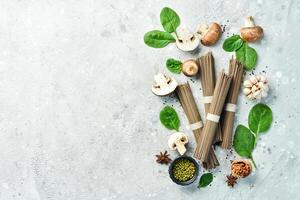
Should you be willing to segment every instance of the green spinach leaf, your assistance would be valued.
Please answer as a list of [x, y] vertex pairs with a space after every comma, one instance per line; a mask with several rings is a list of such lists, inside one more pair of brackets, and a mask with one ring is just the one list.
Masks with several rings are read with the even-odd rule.
[[144, 40], [145, 44], [146, 44], [151, 47], [156, 48], [162, 48], [168, 45], [168, 44], [176, 41], [174, 37], [169, 33], [157, 30], [152, 30], [154, 31], [147, 32], [144, 36]]
[[213, 180], [213, 174], [211, 173], [206, 173], [202, 175], [199, 181], [198, 189], [199, 188], [200, 188], [208, 186]]
[[225, 40], [223, 44], [223, 49], [228, 52], [231, 52], [236, 51], [240, 48], [241, 48], [244, 42], [240, 37], [239, 35], [234, 35], [230, 37]]
[[238, 125], [236, 129], [233, 141], [233, 146], [236, 152], [241, 156], [249, 158], [252, 158], [252, 152], [254, 148], [255, 141], [255, 137], [253, 133], [246, 127], [242, 125]]
[[163, 27], [165, 31], [170, 32], [168, 33], [176, 32], [177, 27], [180, 25], [180, 19], [176, 12], [170, 8], [166, 7], [164, 8], [163, 8], [160, 14], [160, 20]]
[[169, 70], [170, 71], [174, 73], [179, 74], [181, 73], [181, 70], [182, 62], [178, 60], [172, 59], [174, 58], [169, 58], [166, 62], [166, 66]]
[[270, 127], [272, 123], [273, 118], [272, 111], [267, 105], [260, 103], [258, 104], [257, 104], [251, 109], [249, 114], [248, 117], [248, 124], [251, 131], [255, 133], [256, 137], [257, 137], [259, 133], [266, 132]]
[[160, 120], [163, 125], [167, 128], [171, 130], [174, 130], [179, 131], [179, 129], [180, 121], [176, 112], [173, 107], [167, 106], [166, 106], [161, 110], [160, 115]]
[[236, 54], [237, 60], [243, 64], [245, 68], [245, 70], [249, 70], [253, 69], [256, 64], [257, 58], [257, 54], [255, 50], [256, 49], [251, 48], [248, 44], [244, 42], [242, 46], [236, 51]]

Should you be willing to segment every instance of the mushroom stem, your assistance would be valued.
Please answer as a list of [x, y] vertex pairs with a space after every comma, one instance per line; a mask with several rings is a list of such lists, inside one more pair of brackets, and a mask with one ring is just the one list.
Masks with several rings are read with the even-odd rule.
[[245, 23], [245, 27], [254, 27], [255, 25], [254, 21], [252, 16], [248, 16], [246, 19]]
[[198, 29], [197, 33], [202, 37], [207, 33], [209, 28], [208, 25], [204, 24], [205, 25], [200, 25]]
[[184, 145], [177, 145], [177, 149], [181, 156], [182, 155], [186, 152], [186, 149]]

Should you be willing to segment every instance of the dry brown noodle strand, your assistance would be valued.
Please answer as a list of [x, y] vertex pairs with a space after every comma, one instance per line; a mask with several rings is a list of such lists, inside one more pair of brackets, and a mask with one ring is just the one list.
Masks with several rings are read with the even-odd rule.
[[[214, 91], [215, 83], [215, 75], [214, 58], [212, 54], [212, 52], [209, 52], [197, 59], [199, 64], [200, 64], [201, 75], [200, 77], [202, 86], [203, 96], [212, 96]], [[216, 133], [216, 135], [214, 143], [218, 143], [221, 142], [222, 138], [221, 128], [220, 125], [218, 125]], [[211, 103], [205, 103], [204, 105], [205, 109], [205, 113], [207, 114], [210, 104]]]
[[[190, 87], [188, 83], [180, 85], [179, 85], [176, 90], [177, 95], [186, 115], [189, 122], [191, 124], [201, 121], [201, 119], [200, 114], [191, 91]], [[203, 164], [204, 167], [209, 168], [213, 168], [219, 165], [219, 163], [214, 153], [212, 148], [211, 147], [211, 152], [209, 152], [209, 158], [206, 163], [205, 161]], [[202, 129], [198, 129], [193, 131], [194, 136], [196, 140], [198, 143], [201, 139], [201, 135]]]
[[[213, 97], [211, 104], [209, 108], [209, 113], [219, 116], [221, 115], [227, 94], [230, 85], [231, 79], [231, 77], [227, 75], [222, 71], [220, 76], [215, 87]], [[215, 135], [215, 133], [218, 123], [208, 120], [207, 120], [204, 126], [201, 136], [194, 154], [194, 156], [198, 158], [202, 161], [204, 161], [208, 158], [209, 152], [213, 143]]]
[[[235, 60], [236, 59], [232, 59], [230, 60], [229, 69], [229, 73], [232, 77], [232, 80], [229, 91], [227, 96], [226, 103], [231, 103], [236, 105], [241, 84], [244, 71], [243, 69], [243, 65]], [[232, 146], [232, 137], [234, 121], [235, 112], [231, 112], [224, 110], [222, 116], [221, 120], [221, 124], [223, 136], [222, 140], [221, 147], [225, 149], [230, 149]]]

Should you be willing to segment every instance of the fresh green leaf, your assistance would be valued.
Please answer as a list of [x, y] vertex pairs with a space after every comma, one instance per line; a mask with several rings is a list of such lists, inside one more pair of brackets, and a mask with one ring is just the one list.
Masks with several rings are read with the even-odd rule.
[[241, 46], [242, 48], [242, 46], [244, 42], [240, 37], [239, 35], [234, 35], [230, 37], [225, 40], [223, 44], [223, 49], [228, 52], [230, 52], [237, 51]]
[[270, 127], [272, 123], [273, 118], [272, 111], [267, 105], [260, 103], [252, 107], [248, 116], [248, 124], [251, 131], [255, 133], [256, 137], [257, 137], [259, 133], [266, 132]]
[[252, 152], [254, 148], [255, 141], [255, 137], [253, 133], [246, 127], [242, 125], [238, 125], [238, 127], [236, 128], [234, 137], [233, 142], [233, 146], [236, 152], [241, 156], [249, 158], [252, 158]]
[[173, 107], [167, 106], [166, 106], [161, 110], [160, 115], [160, 120], [163, 125], [167, 128], [171, 130], [174, 130], [179, 131], [179, 129], [180, 121], [176, 112]]
[[160, 20], [163, 27], [165, 31], [169, 32], [170, 33], [176, 32], [177, 27], [180, 25], [180, 19], [176, 12], [170, 8], [166, 7], [164, 8], [163, 8], [160, 14]]
[[251, 48], [245, 41], [242, 46], [236, 51], [236, 54], [237, 60], [243, 64], [245, 68], [245, 70], [249, 70], [253, 69], [256, 64], [257, 58], [257, 54], [255, 50], [256, 49]]
[[169, 58], [166, 62], [166, 66], [169, 70], [170, 71], [174, 73], [179, 74], [181, 73], [181, 70], [182, 62], [178, 60], [172, 59], [174, 58]]
[[200, 188], [208, 186], [213, 180], [213, 174], [211, 173], [206, 173], [202, 175], [199, 181], [198, 189], [199, 188]]
[[145, 44], [146, 44], [151, 47], [156, 48], [162, 48], [168, 45], [168, 44], [176, 41], [174, 37], [169, 33], [157, 30], [152, 30], [154, 31], [147, 32], [144, 36], [144, 40]]

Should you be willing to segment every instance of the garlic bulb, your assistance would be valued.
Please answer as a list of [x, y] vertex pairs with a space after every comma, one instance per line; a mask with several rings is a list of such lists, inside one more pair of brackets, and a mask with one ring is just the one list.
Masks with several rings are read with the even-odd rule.
[[249, 79], [244, 81], [244, 87], [243, 92], [250, 100], [259, 99], [267, 97], [269, 89], [269, 88], [266, 77], [262, 75], [254, 75], [249, 78]]

